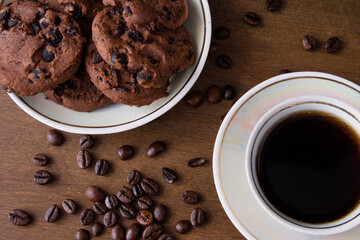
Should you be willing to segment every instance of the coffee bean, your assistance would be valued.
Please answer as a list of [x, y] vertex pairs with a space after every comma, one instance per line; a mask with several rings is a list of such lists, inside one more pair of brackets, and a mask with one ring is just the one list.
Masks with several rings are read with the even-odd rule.
[[292, 72], [291, 71], [287, 69], [282, 69], [279, 73], [279, 75], [284, 74]]
[[111, 59], [111, 63], [115, 64], [118, 63], [122, 64], [125, 63], [126, 59], [126, 55], [125, 54], [121, 54], [121, 53], [116, 52], [112, 54]]
[[133, 193], [132, 193], [131, 189], [128, 188], [124, 186], [123, 189], [121, 189], [117, 194], [117, 198], [123, 203], [127, 203], [125, 204], [131, 203], [134, 199]]
[[91, 227], [94, 236], [96, 237], [101, 235], [103, 231], [103, 225], [101, 224], [102, 223], [96, 222], [92, 225], [92, 229]]
[[125, 146], [121, 146], [118, 150], [118, 155], [121, 160], [127, 160], [133, 157], [133, 156], [135, 152], [134, 148], [132, 146], [128, 145], [123, 145]]
[[201, 91], [200, 91], [194, 90], [196, 91], [192, 91], [187, 97], [187, 102], [189, 106], [194, 107], [198, 107], [202, 104], [203, 100], [203, 95]]
[[163, 232], [163, 227], [161, 225], [157, 224], [153, 224], [149, 226], [144, 230], [144, 231], [142, 235], [143, 239], [144, 240], [156, 240], [160, 237]]
[[158, 155], [166, 149], [166, 144], [162, 141], [156, 141], [149, 145], [149, 146], [147, 150], [147, 156], [149, 157], [153, 157]]
[[191, 220], [191, 224], [195, 227], [199, 227], [200, 226], [204, 223], [205, 219], [204, 212], [201, 208], [196, 208], [192, 211], [190, 219]]
[[52, 129], [47, 132], [46, 137], [47, 141], [52, 145], [56, 146], [57, 145], [61, 145], [64, 141], [63, 135], [59, 131]]
[[47, 211], [45, 213], [45, 220], [50, 223], [51, 223], [57, 220], [59, 216], [59, 211], [60, 211], [57, 205], [54, 205], [47, 209]]
[[189, 160], [188, 159], [187, 165], [190, 167], [196, 167], [204, 165], [206, 163], [206, 159], [202, 158], [194, 158]]
[[159, 187], [157, 183], [153, 180], [149, 178], [146, 178], [141, 181], [141, 186], [145, 193], [151, 196], [154, 195], [156, 195], [159, 191]]
[[226, 85], [225, 87], [224, 85], [223, 92], [223, 97], [228, 100], [234, 99], [236, 95], [236, 92], [234, 88], [230, 85]]
[[86, 230], [84, 229], [80, 229], [76, 232], [75, 236], [76, 240], [86, 240], [90, 239], [89, 234], [90, 233]]
[[49, 160], [48, 156], [44, 154], [36, 154], [33, 158], [33, 162], [38, 166], [44, 166], [48, 164]]
[[166, 182], [170, 183], [174, 183], [177, 179], [177, 174], [174, 170], [167, 168], [162, 168], [162, 175]]
[[22, 226], [29, 224], [31, 220], [31, 218], [30, 216], [26, 211], [18, 209], [14, 209], [9, 213], [8, 218], [11, 223], [15, 225]]
[[96, 202], [93, 204], [93, 208], [92, 208], [95, 213], [99, 215], [101, 215], [105, 214], [108, 210], [104, 203], [100, 202]]
[[118, 218], [116, 214], [112, 211], [107, 212], [104, 216], [103, 221], [104, 226], [109, 228], [114, 226], [117, 222]]
[[85, 209], [85, 211], [84, 209], [80, 215], [80, 223], [83, 225], [88, 225], [92, 223], [94, 219], [95, 215], [94, 211], [91, 209]]
[[126, 232], [126, 240], [138, 240], [140, 237], [142, 232], [141, 225], [137, 223], [134, 223], [130, 225]]
[[341, 47], [341, 42], [339, 38], [335, 37], [332, 37], [328, 39], [325, 45], [325, 48], [328, 53], [334, 53], [338, 51]]
[[137, 213], [137, 209], [131, 205], [129, 204], [121, 204], [119, 208], [119, 213], [120, 211], [121, 216], [127, 219], [131, 219], [135, 217]]
[[140, 197], [137, 202], [138, 206], [142, 209], [146, 209], [145, 210], [150, 208], [151, 207], [153, 203], [151, 199], [149, 197], [145, 196], [141, 197]]
[[197, 193], [193, 191], [189, 190], [187, 191], [185, 191], [182, 195], [182, 199], [185, 203], [190, 204], [194, 204], [198, 203], [199, 197]]
[[279, 9], [280, 5], [281, 7], [282, 1], [280, 0], [267, 0], [266, 2], [266, 6], [267, 10], [271, 11], [275, 11], [275, 10]]
[[66, 213], [71, 214], [73, 214], [76, 210], [76, 206], [75, 202], [70, 199], [64, 199], [62, 203], [62, 207]]
[[174, 237], [172, 235], [166, 234], [161, 235], [158, 239], [159, 240], [174, 240]]
[[159, 204], [155, 206], [153, 212], [154, 217], [156, 221], [160, 223], [165, 221], [167, 217], [167, 210], [166, 206], [162, 204]]
[[[48, 45], [49, 46], [46, 46], [43, 50], [42, 55], [45, 61], [47, 62], [51, 62], [55, 59], [55, 55], [53, 51], [51, 49], [52, 47]], [[55, 145], [59, 145], [57, 144], [52, 144]]]
[[245, 12], [243, 16], [243, 20], [247, 23], [251, 25], [258, 25], [260, 22], [260, 18], [256, 13], [252, 12]]
[[305, 49], [310, 50], [314, 49], [316, 46], [316, 40], [313, 36], [309, 35], [305, 35], [302, 41], [303, 45]]
[[43, 185], [48, 183], [52, 180], [52, 176], [48, 171], [44, 170], [40, 170], [36, 172], [35, 171], [34, 178], [34, 182], [40, 185]]
[[148, 225], [152, 223], [153, 223], [153, 214], [147, 210], [140, 210], [137, 215], [136, 219], [138, 222], [140, 224], [144, 226]]
[[189, 230], [190, 232], [191, 226], [191, 225], [189, 221], [185, 220], [183, 220], [179, 221], [176, 225], [176, 231], [180, 233], [180, 234], [184, 234], [188, 232]]
[[119, 202], [117, 197], [115, 195], [111, 194], [112, 195], [108, 195], [105, 199], [105, 204], [108, 209], [113, 210], [117, 207]]
[[137, 170], [133, 170], [128, 174], [127, 179], [127, 183], [134, 186], [135, 185], [139, 183], [141, 179], [141, 175]]
[[124, 235], [125, 237], [125, 232], [123, 228], [119, 225], [115, 225], [111, 230], [111, 238], [114, 240], [123, 240], [125, 239]]
[[227, 69], [231, 67], [232, 65], [232, 61], [229, 56], [225, 55], [221, 55], [219, 56], [218, 56], [216, 60], [217, 64], [220, 68]]
[[88, 148], [90, 148], [93, 144], [93, 139], [91, 135], [85, 135], [81, 137], [79, 143], [80, 141], [80, 146], [85, 149]]
[[85, 195], [88, 199], [89, 200], [93, 202], [100, 202], [104, 200], [105, 198], [105, 192], [100, 188], [96, 186], [92, 185], [88, 186], [85, 192]]
[[221, 88], [215, 85], [211, 85], [213, 86], [208, 87], [206, 91], [207, 101], [214, 104], [217, 103], [219, 103], [221, 101], [222, 93]]
[[102, 176], [108, 173], [110, 166], [109, 162], [108, 161], [104, 159], [101, 159], [97, 161], [95, 165], [95, 173], [98, 175]]
[[81, 150], [77, 155], [77, 161], [78, 165], [81, 169], [85, 169], [89, 167], [91, 163], [91, 155], [89, 151], [85, 150]]
[[140, 184], [138, 184], [134, 186], [132, 190], [133, 192], [134, 197], [138, 197], [137, 198], [142, 196], [144, 193], [144, 192]]
[[217, 53], [219, 49], [219, 45], [215, 42], [211, 42], [209, 50], [209, 55], [213, 55]]
[[224, 26], [222, 26], [217, 28], [216, 28], [214, 32], [214, 37], [218, 39], [227, 39], [230, 35], [230, 29]]

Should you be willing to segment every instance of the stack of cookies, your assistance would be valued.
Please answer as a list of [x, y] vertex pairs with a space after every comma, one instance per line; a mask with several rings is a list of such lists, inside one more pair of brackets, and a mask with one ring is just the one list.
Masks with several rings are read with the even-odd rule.
[[78, 111], [91, 111], [115, 102], [132, 106], [142, 106], [147, 105], [158, 99], [166, 96], [170, 77], [193, 64], [195, 59], [191, 37], [182, 25], [188, 16], [187, 0], [102, 0], [52, 0], [22, 1], [18, 0], [0, 10], [0, 82], [5, 90], [23, 96], [30, 96], [43, 92], [47, 98], [68, 108]]

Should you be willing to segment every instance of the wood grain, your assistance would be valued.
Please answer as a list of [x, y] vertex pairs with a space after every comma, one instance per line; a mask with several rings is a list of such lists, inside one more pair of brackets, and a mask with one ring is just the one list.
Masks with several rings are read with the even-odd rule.
[[[92, 206], [83, 196], [86, 186], [92, 184], [100, 186], [110, 193], [116, 193], [126, 182], [127, 173], [134, 168], [141, 171], [143, 175], [153, 178], [161, 184], [161, 193], [154, 198], [156, 202], [166, 204], [170, 210], [170, 216], [165, 226], [166, 230], [178, 239], [244, 239], [228, 219], [219, 202], [213, 182], [211, 161], [213, 145], [220, 123], [220, 117], [231, 107], [232, 101], [224, 100], [218, 104], [205, 103], [197, 109], [189, 108], [184, 99], [167, 113], [158, 119], [146, 125], [130, 131], [116, 134], [95, 137], [96, 145], [90, 149], [96, 159], [103, 158], [111, 161], [112, 169], [109, 175], [102, 177], [95, 175], [93, 167], [85, 170], [79, 169], [76, 163], [76, 155], [80, 149], [79, 144], [79, 135], [65, 133], [66, 141], [61, 147], [50, 146], [45, 139], [45, 134], [49, 128], [27, 115], [12, 102], [5, 92], [0, 92], [1, 151], [0, 172], [0, 239], [74, 239], [75, 232], [82, 227], [79, 222], [80, 211]], [[286, 68], [292, 71], [321, 71], [339, 75], [360, 85], [360, 0], [335, 0], [323, 1], [301, 0], [285, 1], [280, 10], [275, 12], [268, 12], [263, 1], [250, 0], [246, 1], [232, 0], [224, 1], [210, 0], [214, 27], [225, 25], [232, 30], [230, 38], [226, 40], [218, 40], [221, 49], [218, 54], [209, 58], [203, 72], [193, 89], [205, 91], [208, 86], [215, 84], [222, 86], [230, 84], [236, 88], [239, 97], [252, 87], [266, 79], [278, 74], [281, 69]], [[176, 234], [174, 227], [177, 221], [189, 218], [193, 207], [182, 203], [180, 197], [182, 192], [190, 189], [198, 192], [201, 196], [201, 200], [196, 206], [202, 207], [207, 213], [207, 221], [205, 225], [184, 235]], [[53, 204], [60, 204], [64, 198], [70, 198], [77, 202], [80, 208], [75, 215], [63, 214], [59, 220], [51, 224], [44, 221], [44, 214], [47, 208]], [[17, 227], [8, 222], [7, 215], [13, 208], [20, 208], [29, 212], [33, 217], [33, 223], [24, 227]], [[168, 145], [168, 149], [158, 157], [149, 159], [145, 154], [146, 148], [154, 140], [164, 140]], [[37, 169], [45, 169], [54, 174], [55, 180], [51, 184], [43, 186], [36, 185], [32, 180], [33, 174]], [[116, 154], [117, 148], [125, 143], [136, 147], [136, 155], [133, 159], [126, 161], [119, 160]], [[324, 44], [328, 38], [336, 35], [343, 41], [343, 47], [337, 54], [328, 54], [324, 49]], [[168, 167], [177, 171], [180, 177], [175, 184], [166, 184], [160, 174], [161, 167]], [[252, 27], [243, 22], [242, 14], [247, 11], [257, 12], [262, 18], [260, 26]], [[217, 68], [215, 64], [216, 56], [221, 53], [228, 54], [234, 62], [234, 66], [226, 70]], [[306, 34], [311, 34], [318, 40], [318, 47], [312, 52], [303, 49], [301, 39]], [[46, 152], [51, 158], [51, 163], [46, 167], [36, 167], [31, 160], [33, 155]], [[210, 161], [202, 167], [191, 169], [186, 166], [186, 161], [194, 157], [205, 157]], [[108, 228], [99, 239], [110, 239]], [[132, 221], [120, 220], [121, 225], [128, 226]], [[100, 216], [97, 221], [103, 221]]]

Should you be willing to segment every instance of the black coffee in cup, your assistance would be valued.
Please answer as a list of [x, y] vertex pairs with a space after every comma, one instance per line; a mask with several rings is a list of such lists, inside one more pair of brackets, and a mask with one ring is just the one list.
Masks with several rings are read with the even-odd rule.
[[358, 205], [360, 197], [360, 140], [358, 134], [348, 125], [336, 117], [320, 112], [312, 111], [296, 112], [275, 124], [264, 139], [257, 157], [256, 168], [259, 184], [263, 193], [270, 203], [280, 212], [296, 220], [307, 223], [326, 223], [340, 219], [348, 214]]

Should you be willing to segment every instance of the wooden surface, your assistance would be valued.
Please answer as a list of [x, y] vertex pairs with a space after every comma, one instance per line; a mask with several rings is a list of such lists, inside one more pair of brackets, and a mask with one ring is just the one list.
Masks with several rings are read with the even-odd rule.
[[[79, 215], [82, 209], [88, 208], [92, 205], [83, 196], [86, 186], [90, 184], [98, 185], [111, 193], [116, 193], [126, 182], [127, 173], [132, 169], [138, 169], [145, 176], [153, 178], [161, 184], [161, 193], [154, 198], [157, 202], [166, 204], [170, 210], [170, 216], [165, 225], [167, 232], [171, 233], [178, 239], [244, 239], [227, 217], [218, 199], [213, 182], [211, 161], [213, 146], [220, 123], [220, 117], [231, 107], [232, 101], [224, 101], [215, 105], [204, 103], [199, 109], [189, 108], [184, 99], [167, 113], [158, 119], [144, 126], [127, 132], [95, 137], [96, 143], [95, 147], [90, 149], [96, 158], [107, 158], [113, 166], [109, 175], [102, 177], [95, 175], [93, 167], [85, 170], [79, 169], [76, 163], [76, 155], [80, 149], [78, 142], [80, 135], [65, 133], [66, 141], [61, 147], [50, 146], [45, 139], [45, 134], [49, 128], [29, 116], [17, 107], [5, 93], [0, 92], [0, 120], [1, 127], [0, 142], [0, 239], [74, 239], [75, 231], [82, 227], [79, 222]], [[210, 0], [214, 27], [225, 25], [233, 30], [228, 40], [218, 40], [221, 49], [219, 53], [226, 53], [232, 58], [234, 65], [231, 69], [225, 70], [216, 67], [214, 56], [210, 57], [202, 74], [193, 88], [204, 91], [211, 84], [225, 85], [230, 83], [237, 89], [239, 97], [252, 87], [266, 79], [278, 74], [281, 69], [286, 68], [295, 71], [309, 70], [326, 72], [339, 75], [360, 85], [360, 0], [334, 0], [324, 1], [302, 0], [284, 1], [282, 8], [276, 12], [268, 12], [264, 6], [264, 1]], [[178, 220], [188, 219], [193, 207], [183, 203], [180, 198], [182, 192], [190, 189], [194, 190], [201, 195], [201, 202], [195, 206], [202, 207], [208, 214], [207, 222], [202, 228], [193, 229], [186, 235], [177, 234], [173, 228]], [[70, 198], [77, 202], [80, 208], [75, 215], [63, 214], [59, 220], [53, 223], [44, 222], [44, 214], [47, 208], [53, 204], [60, 204], [64, 198]], [[17, 227], [8, 222], [7, 215], [14, 208], [26, 209], [33, 217], [33, 223], [25, 227]], [[145, 156], [146, 147], [155, 140], [164, 140], [168, 145], [168, 150], [158, 157], [151, 159]], [[55, 176], [53, 183], [44, 186], [36, 185], [32, 180], [34, 171], [45, 168]], [[117, 148], [124, 144], [129, 144], [136, 147], [137, 154], [131, 161], [120, 161], [117, 156]], [[343, 41], [343, 47], [337, 54], [327, 54], [324, 49], [324, 42], [331, 36], [337, 36]], [[180, 177], [175, 184], [166, 184], [160, 174], [161, 167], [168, 167], [177, 171]], [[261, 25], [255, 27], [245, 24], [241, 18], [244, 11], [252, 11], [258, 13], [262, 19]], [[51, 163], [46, 167], [36, 167], [31, 160], [33, 155], [40, 152], [48, 154], [51, 158]], [[318, 47], [312, 52], [303, 49], [301, 39], [307, 33], [311, 34], [318, 40]], [[186, 167], [186, 161], [194, 157], [205, 157], [210, 161], [204, 166], [193, 169]], [[108, 228], [103, 235], [96, 239], [110, 239]], [[120, 224], [127, 227], [132, 221], [121, 219]], [[97, 221], [102, 221], [102, 217], [98, 217]]]

